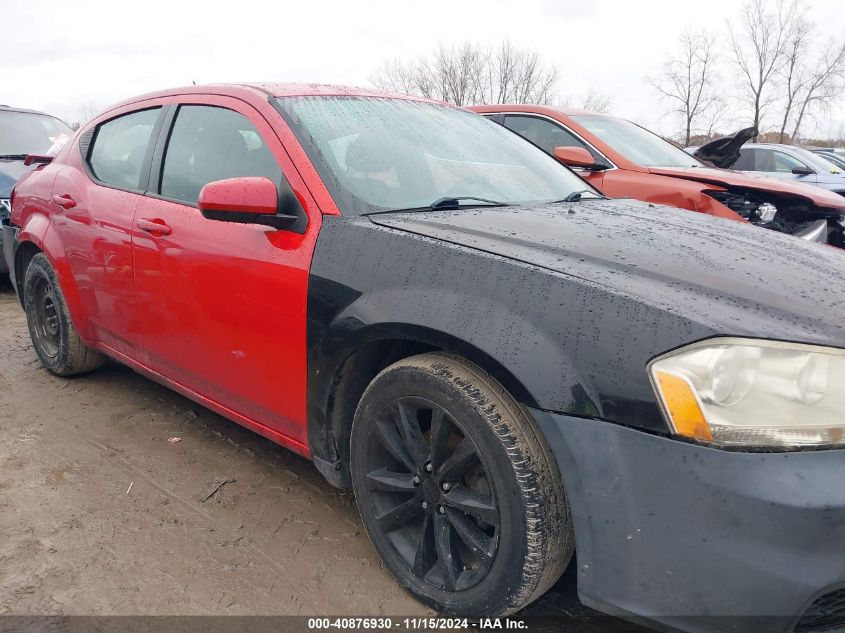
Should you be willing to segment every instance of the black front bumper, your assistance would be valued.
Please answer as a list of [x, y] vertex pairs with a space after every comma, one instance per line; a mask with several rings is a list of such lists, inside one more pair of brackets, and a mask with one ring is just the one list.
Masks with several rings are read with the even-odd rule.
[[9, 273], [12, 283], [16, 288], [16, 282], [14, 272], [14, 257], [17, 246], [17, 237], [19, 228], [3, 224], [0, 234], [0, 251], [2, 251], [2, 256], [0, 256], [0, 274], [4, 274]]
[[571, 506], [575, 534], [579, 597], [585, 604], [621, 617], [644, 617], [664, 629], [695, 632], [774, 633], [792, 631], [815, 599], [845, 586], [845, 450], [812, 451], [781, 453], [747, 453], [707, 448], [595, 420], [587, 420], [532, 410], [556, 457]]

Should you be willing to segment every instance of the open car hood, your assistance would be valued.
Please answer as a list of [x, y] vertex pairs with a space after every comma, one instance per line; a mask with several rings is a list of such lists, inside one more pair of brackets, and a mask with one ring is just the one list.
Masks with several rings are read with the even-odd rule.
[[845, 211], [845, 197], [839, 195], [820, 187], [791, 180], [783, 180], [750, 173], [733, 171], [726, 169], [704, 168], [689, 168], [649, 167], [649, 173], [699, 182], [725, 188], [738, 187], [746, 189], [777, 193], [806, 200], [817, 206]]
[[752, 126], [741, 130], [732, 135], [727, 136], [710, 142], [700, 147], [693, 155], [701, 160], [709, 162], [718, 167], [723, 168], [729, 168], [739, 159], [741, 146], [758, 135], [758, 129]]

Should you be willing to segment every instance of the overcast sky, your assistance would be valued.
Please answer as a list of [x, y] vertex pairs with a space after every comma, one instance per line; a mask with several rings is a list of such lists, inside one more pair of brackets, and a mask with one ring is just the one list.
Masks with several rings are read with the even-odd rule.
[[[382, 60], [399, 56], [406, 58], [428, 53], [440, 43], [448, 44], [465, 40], [494, 44], [507, 36], [518, 45], [535, 49], [560, 69], [559, 95], [577, 102], [590, 88], [604, 92], [613, 98], [613, 112], [669, 134], [679, 127], [661, 114], [663, 107], [642, 80], [660, 65], [685, 27], [705, 27], [723, 33], [738, 11], [738, 0], [446, 0], [416, 1], [308, 0], [297, 2], [242, 0], [194, 2], [151, 0], [121, 2], [49, 0], [0, 0], [4, 28], [0, 43], [0, 103], [45, 110], [73, 122], [79, 119], [81, 105], [91, 103], [97, 111], [116, 101], [151, 90], [188, 84], [234, 81], [311, 81], [365, 86]], [[845, 7], [841, 0], [809, 0], [811, 18], [825, 35], [845, 36]], [[845, 122], [845, 100], [840, 100], [833, 114], [820, 122], [820, 134], [835, 134]], [[731, 94], [737, 87], [726, 81], [725, 94]]]

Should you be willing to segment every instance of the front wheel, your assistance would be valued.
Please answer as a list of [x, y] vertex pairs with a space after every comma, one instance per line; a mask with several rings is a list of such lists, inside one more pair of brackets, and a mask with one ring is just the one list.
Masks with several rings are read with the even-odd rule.
[[558, 469], [546, 444], [523, 409], [494, 379], [475, 365], [452, 355], [432, 353], [401, 360], [380, 373], [365, 391], [354, 417], [350, 449], [352, 479], [359, 511], [373, 545], [399, 582], [422, 602], [444, 614], [468, 617], [499, 617], [516, 611], [540, 596], [559, 578], [573, 554], [573, 537], [568, 507]]
[[104, 355], [87, 347], [80, 338], [70, 318], [64, 297], [58, 283], [57, 277], [47, 257], [42, 253], [38, 253], [31, 260], [26, 270], [22, 291], [24, 309], [33, 346], [42, 364], [52, 373], [62, 376], [69, 376], [94, 370], [104, 362]]

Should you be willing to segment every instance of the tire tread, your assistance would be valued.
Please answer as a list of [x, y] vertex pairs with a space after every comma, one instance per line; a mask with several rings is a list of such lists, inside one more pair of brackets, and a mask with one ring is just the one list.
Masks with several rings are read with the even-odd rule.
[[[37, 346], [35, 348], [44, 366], [54, 374], [65, 377], [91, 372], [101, 366], [105, 361], [105, 356], [100, 352], [85, 345], [73, 324], [57, 277], [48, 259], [44, 253], [37, 253], [30, 261], [25, 273], [23, 292], [25, 298], [24, 305], [25, 311], [29, 310], [26, 300], [26, 290], [29, 285], [31, 277], [37, 274], [42, 274], [48, 277], [53, 286], [57, 304], [64, 327], [66, 338], [55, 361], [42, 357]], [[29, 322], [31, 317], [27, 314]], [[30, 332], [32, 327], [30, 323]]]
[[403, 359], [386, 368], [374, 379], [373, 384], [383, 375], [404, 367], [411, 367], [431, 372], [454, 385], [486, 419], [506, 450], [513, 465], [526, 510], [526, 554], [520, 583], [511, 593], [501, 611], [490, 616], [505, 616], [523, 608], [544, 594], [561, 576], [570, 562], [574, 549], [570, 512], [561, 477], [551, 450], [525, 408], [521, 406], [495, 378], [475, 364], [461, 357], [448, 353], [432, 352]]

